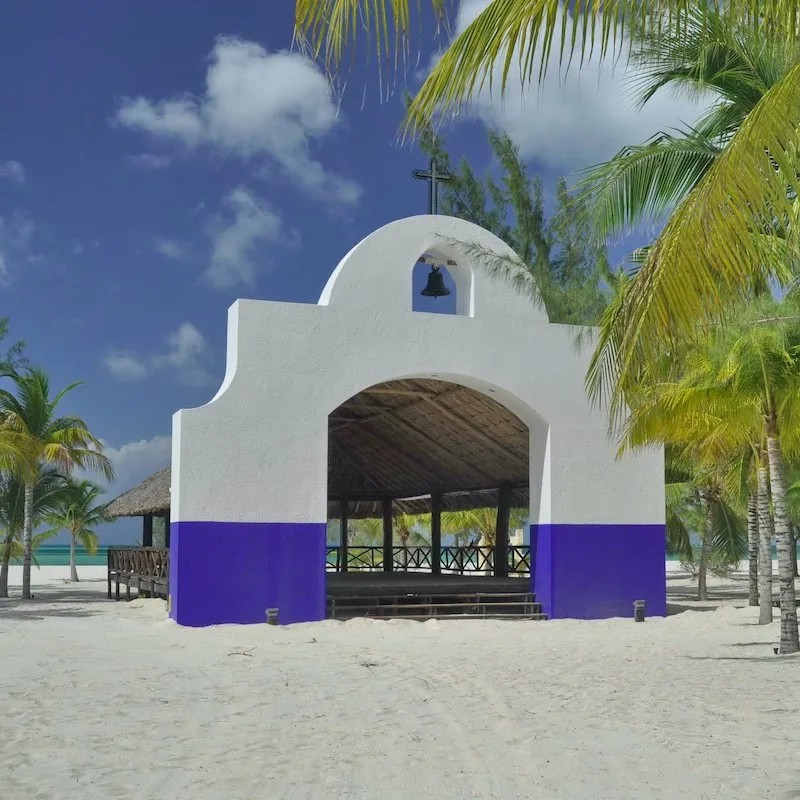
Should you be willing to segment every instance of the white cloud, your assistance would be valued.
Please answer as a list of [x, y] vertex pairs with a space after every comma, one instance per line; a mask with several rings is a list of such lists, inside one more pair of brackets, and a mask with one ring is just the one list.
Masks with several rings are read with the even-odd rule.
[[[503, 101], [485, 91], [477, 96], [466, 111], [467, 115], [482, 119], [489, 125], [506, 131], [518, 146], [523, 158], [535, 158], [555, 170], [570, 172], [610, 158], [623, 146], [643, 142], [658, 132], [692, 122], [699, 116], [700, 107], [686, 99], [663, 90], [650, 100], [641, 112], [636, 111], [631, 89], [632, 72], [626, 72], [622, 63], [613, 72], [610, 63], [601, 66], [594, 58], [579, 67], [574, 63], [566, 75], [559, 71], [557, 43], [555, 39], [546, 77], [540, 88], [534, 75], [533, 84], [523, 89], [518, 68], [512, 67]], [[462, 0], [456, 23], [457, 32], [462, 31], [488, 4], [488, 0]]]
[[0, 163], [0, 178], [6, 179], [21, 185], [25, 185], [27, 180], [25, 170], [23, 166], [20, 162], [13, 160]]
[[283, 233], [283, 224], [279, 215], [267, 206], [263, 199], [241, 185], [224, 197], [221, 210], [211, 221], [207, 231], [212, 243], [211, 261], [203, 276], [206, 281], [216, 288], [222, 289], [241, 284], [252, 284], [255, 276], [254, 250], [259, 243], [278, 241]]
[[166, 168], [171, 162], [171, 158], [167, 156], [148, 153], [144, 153], [136, 155], [130, 155], [126, 156], [126, 160], [133, 166], [146, 170], [152, 171]]
[[115, 469], [116, 479], [113, 485], [113, 491], [116, 496], [131, 488], [155, 472], [171, 464], [171, 436], [162, 435], [127, 443], [118, 448], [110, 447], [104, 441], [104, 453], [111, 461]]
[[175, 240], [159, 237], [154, 237], [153, 244], [154, 249], [160, 254], [169, 259], [174, 260], [182, 260], [186, 257], [187, 253], [185, 245]]
[[155, 373], [167, 371], [181, 382], [188, 385], [199, 386], [208, 384], [212, 377], [207, 368], [210, 358], [210, 354], [207, 342], [199, 330], [191, 322], [183, 322], [178, 329], [169, 334], [166, 339], [166, 348], [164, 352], [141, 356], [132, 351], [119, 350], [109, 353], [103, 360], [104, 365], [111, 375], [119, 380], [131, 382], [141, 381]]
[[134, 354], [122, 351], [117, 351], [108, 355], [104, 360], [104, 364], [113, 377], [119, 380], [132, 382], [144, 379], [148, 374], [148, 369], [146, 364]]
[[204, 93], [199, 97], [189, 95], [153, 101], [143, 97], [123, 98], [115, 118], [116, 124], [148, 132], [155, 137], [177, 141], [192, 149], [204, 144], [243, 159], [265, 159], [310, 194], [340, 203], [351, 204], [357, 200], [361, 191], [356, 183], [328, 172], [311, 156], [311, 144], [329, 134], [339, 122], [338, 110], [329, 83], [319, 68], [301, 54], [284, 51], [270, 53], [255, 42], [220, 36], [211, 52]]
[[34, 262], [41, 260], [41, 256], [34, 251], [33, 242], [35, 231], [35, 225], [27, 215], [15, 210], [11, 215], [6, 217], [0, 216], [0, 282], [7, 283], [12, 277], [13, 267], [20, 261]]

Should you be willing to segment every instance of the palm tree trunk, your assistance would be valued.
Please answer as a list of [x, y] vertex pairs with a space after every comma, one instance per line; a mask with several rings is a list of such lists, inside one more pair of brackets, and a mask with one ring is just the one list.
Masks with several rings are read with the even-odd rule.
[[768, 435], [767, 442], [777, 547], [781, 614], [781, 644], [780, 649], [782, 654], [800, 652], [800, 640], [795, 595], [793, 557], [794, 543], [792, 538], [787, 514], [785, 470], [779, 440], [776, 435]]
[[768, 624], [772, 622], [772, 519], [770, 513], [768, 486], [768, 470], [762, 459], [757, 471], [758, 492], [757, 496], [759, 539], [759, 624]]
[[758, 556], [759, 552], [757, 504], [757, 495], [751, 491], [748, 498], [748, 546], [749, 568], [749, 606], [759, 606], [758, 571]]
[[792, 534], [792, 560], [794, 573], [794, 577], [796, 578], [800, 577], [800, 570], [798, 570], [798, 541], [799, 541], [797, 529], [794, 524], [790, 522], [790, 530]]
[[0, 598], [8, 598], [8, 586], [9, 566], [13, 543], [12, 533], [8, 532], [3, 547], [2, 558], [0, 564]]
[[23, 560], [22, 589], [22, 598], [26, 600], [31, 599], [31, 583], [32, 549], [33, 510], [34, 492], [34, 484], [26, 481], [24, 493], [24, 509], [23, 542], [24, 551]]
[[705, 525], [701, 545], [698, 569], [698, 600], [703, 601], [708, 601], [707, 574], [713, 540], [713, 522], [714, 500], [710, 494], [705, 496], [706, 512]]
[[70, 582], [79, 582], [76, 565], [76, 550], [77, 540], [75, 534], [71, 534], [70, 547]]

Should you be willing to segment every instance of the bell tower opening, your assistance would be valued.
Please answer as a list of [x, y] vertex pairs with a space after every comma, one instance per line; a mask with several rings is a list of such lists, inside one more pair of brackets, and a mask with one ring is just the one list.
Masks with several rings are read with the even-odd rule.
[[412, 271], [412, 310], [416, 312], [452, 315], [464, 314], [462, 291], [468, 291], [460, 274], [461, 270], [455, 260], [434, 254], [426, 253], [419, 257]]

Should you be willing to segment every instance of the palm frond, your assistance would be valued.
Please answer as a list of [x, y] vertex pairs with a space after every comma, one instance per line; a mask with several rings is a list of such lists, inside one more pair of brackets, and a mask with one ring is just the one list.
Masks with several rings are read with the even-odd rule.
[[790, 41], [798, 40], [797, 0], [730, 0], [723, 5], [698, 4], [683, 0], [613, 0], [604, 3], [596, 0], [571, 6], [569, 14], [564, 13], [561, 0], [493, 0], [451, 44], [433, 69], [409, 108], [406, 127], [412, 129], [424, 124], [438, 112], [454, 114], [479, 91], [498, 85], [498, 99], [504, 95], [512, 70], [520, 75], [524, 85], [543, 78], [549, 67], [554, 45], [560, 66], [569, 65], [576, 54], [582, 64], [585, 58], [595, 58], [597, 62], [630, 53], [630, 42], [650, 34], [662, 34], [667, 31], [684, 32], [693, 18], [707, 16], [716, 8], [722, 26], [734, 30], [748, 25], [770, 31]]
[[719, 154], [720, 148], [706, 137], [690, 129], [682, 135], [661, 133], [645, 144], [623, 148], [611, 161], [586, 169], [578, 186], [579, 198], [585, 203], [597, 236], [604, 241], [613, 234], [627, 232], [644, 223], [657, 223], [678, 203], [706, 172]]
[[692, 547], [689, 530], [681, 517], [679, 512], [668, 505], [666, 509], [666, 526], [667, 548], [669, 552], [680, 557], [682, 559], [691, 559], [692, 555]]
[[722, 554], [729, 563], [735, 564], [748, 558], [748, 541], [746, 524], [742, 516], [730, 505], [721, 500], [714, 503], [712, 520], [713, 532], [713, 549]]
[[[762, 98], [732, 138], [728, 146], [685, 199], [676, 209], [615, 313], [616, 331], [601, 338], [587, 385], [596, 398], [600, 393], [598, 383], [612, 377], [614, 387], [609, 390], [612, 414], [624, 405], [626, 392], [635, 384], [643, 363], [659, 357], [679, 336], [691, 335], [699, 324], [718, 321], [729, 307], [775, 274], [778, 264], [753, 261], [754, 252], [760, 255], [754, 235], [771, 232], [777, 220], [794, 217], [795, 209], [786, 187], [796, 192], [800, 187], [796, 171], [800, 124], [800, 62]], [[599, 372], [596, 364], [607, 361], [612, 356], [613, 376]], [[605, 356], [601, 351], [612, 344], [613, 351]], [[787, 244], [796, 250], [797, 243], [790, 240]]]
[[[314, 58], [322, 58], [329, 69], [337, 69], [341, 64], [348, 45], [355, 44], [359, 34], [363, 34], [375, 49], [379, 69], [393, 58], [397, 59], [407, 55], [412, 23], [412, 3], [408, 0], [296, 0], [295, 13], [295, 37], [302, 49]], [[446, 0], [430, 0], [430, 5], [437, 23], [446, 22]], [[417, 0], [417, 12], [421, 11]]]
[[542, 276], [535, 274], [534, 269], [513, 251], [501, 254], [476, 242], [466, 242], [446, 237], [441, 237], [443, 243], [456, 252], [461, 254], [466, 261], [478, 264], [492, 278], [508, 285], [518, 293], [528, 298], [534, 307], [543, 308], [544, 302], [541, 287]]

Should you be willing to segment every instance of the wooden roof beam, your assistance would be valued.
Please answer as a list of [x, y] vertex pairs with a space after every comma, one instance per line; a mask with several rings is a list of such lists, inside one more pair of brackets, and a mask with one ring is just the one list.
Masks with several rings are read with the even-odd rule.
[[362, 464], [357, 457], [353, 455], [349, 448], [341, 442], [338, 438], [336, 444], [336, 449], [339, 455], [359, 474], [380, 493], [386, 493], [386, 487], [381, 484], [381, 480], [367, 467]]
[[[378, 445], [380, 449], [387, 451], [405, 464], [404, 471], [413, 476], [413, 483], [421, 483], [426, 486], [431, 485], [432, 475], [418, 459], [415, 455], [409, 453], [394, 443], [367, 429], [360, 429], [358, 434], [364, 436]], [[385, 486], [381, 486], [380, 490], [384, 495], [393, 493]], [[338, 445], [340, 438], [335, 435], [339, 432], [333, 431], [332, 433]]]
[[410, 431], [418, 437], [424, 440], [425, 447], [429, 450], [439, 454], [441, 458], [450, 460], [451, 463], [460, 465], [461, 470], [479, 476], [483, 479], [492, 482], [494, 478], [472, 463], [453, 453], [446, 448], [434, 441], [427, 432], [421, 430], [411, 423], [394, 415], [392, 417], [393, 424]]
[[434, 405], [435, 408], [446, 417], [460, 424], [472, 432], [477, 438], [497, 451], [501, 452], [519, 464], [524, 464], [527, 470], [529, 467], [528, 461], [487, 434], [480, 428], [471, 422], [442, 405], [433, 398], [428, 397], [423, 401]]

